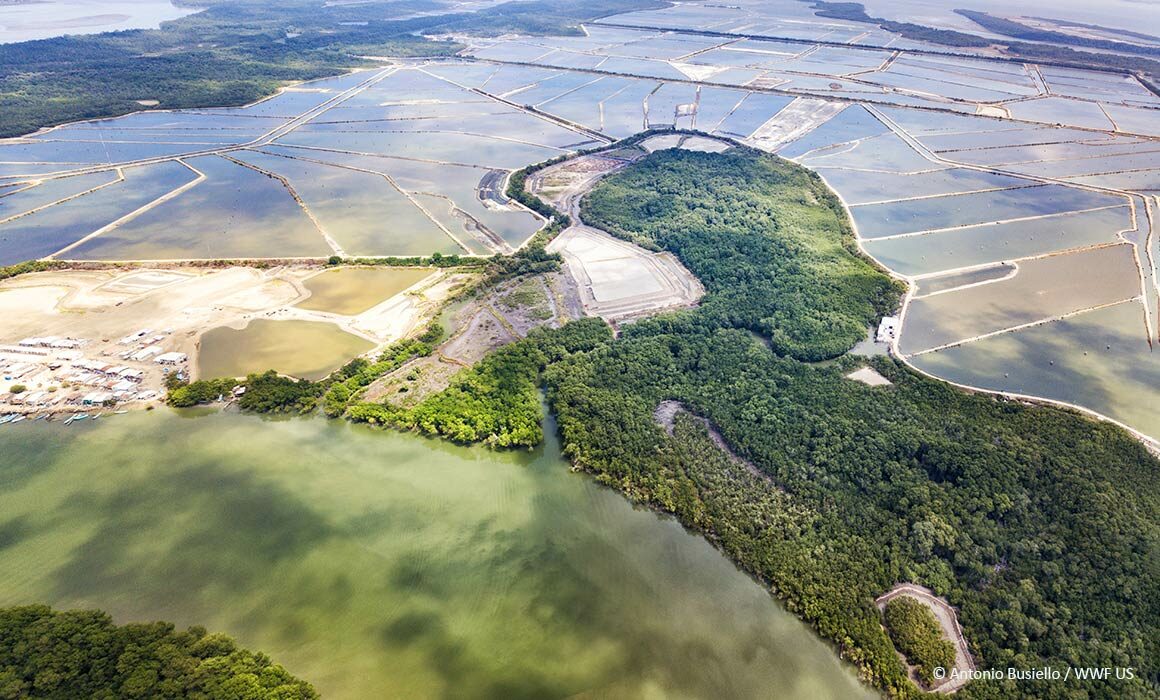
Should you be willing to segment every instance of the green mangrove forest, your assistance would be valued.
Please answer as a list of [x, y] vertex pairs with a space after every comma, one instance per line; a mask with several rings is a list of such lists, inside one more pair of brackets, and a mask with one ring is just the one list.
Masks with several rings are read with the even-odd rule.
[[118, 116], [143, 109], [137, 100], [156, 100], [158, 109], [199, 108], [248, 104], [289, 83], [337, 75], [356, 68], [380, 65], [364, 56], [448, 56], [463, 48], [459, 43], [426, 36], [468, 32], [492, 36], [514, 31], [525, 34], [577, 34], [580, 21], [625, 11], [663, 5], [615, 0], [588, 2], [511, 2], [478, 11], [452, 11], [437, 0], [396, 0], [392, 2], [321, 3], [310, 0], [192, 0], [180, 3], [203, 10], [156, 28], [0, 44], [0, 137], [18, 136], [45, 127], [85, 119]]
[[933, 613], [923, 604], [912, 598], [901, 596], [887, 602], [884, 611], [884, 624], [894, 644], [906, 657], [908, 662], [915, 666], [920, 680], [929, 687], [935, 681], [934, 668], [950, 669], [955, 665], [955, 644], [941, 637], [941, 630]]
[[[583, 220], [622, 238], [674, 253], [707, 287], [700, 307], [633, 323], [615, 337], [598, 318], [574, 322], [559, 330], [537, 332], [462, 373], [450, 388], [402, 414], [390, 405], [355, 404], [350, 416], [503, 447], [538, 442], [539, 387], [545, 388], [570, 460], [636, 501], [669, 512], [705, 535], [840, 650], [868, 682], [896, 697], [918, 696], [872, 601], [899, 581], [926, 584], [954, 605], [979, 667], [1133, 666], [1136, 680], [1084, 682], [1080, 696], [1115, 698], [1153, 695], [1160, 670], [1160, 563], [1160, 492], [1154, 479], [1158, 462], [1125, 431], [1068, 411], [972, 394], [922, 376], [888, 357], [862, 358], [847, 353], [874, 321], [896, 307], [902, 288], [858, 253], [842, 206], [814, 174], [773, 156], [737, 147], [723, 154], [663, 150], [603, 180], [582, 203]], [[1036, 681], [975, 681], [959, 692], [965, 698], [1060, 696], [1060, 688]], [[868, 362], [893, 384], [872, 388], [843, 376]], [[661, 401], [678, 401], [685, 408], [668, 431], [653, 418]], [[745, 469], [713, 444], [705, 419], [754, 470]]]
[[0, 609], [0, 697], [13, 699], [28, 698], [239, 698], [275, 698], [279, 700], [308, 700], [320, 697], [310, 684], [298, 679], [264, 655], [239, 648], [231, 638], [196, 627], [179, 632], [169, 623], [115, 625], [108, 614], [89, 610], [55, 611], [43, 604]]

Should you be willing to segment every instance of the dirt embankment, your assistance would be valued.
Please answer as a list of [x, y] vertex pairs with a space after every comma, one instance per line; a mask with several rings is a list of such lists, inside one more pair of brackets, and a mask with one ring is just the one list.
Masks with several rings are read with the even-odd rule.
[[[932, 689], [936, 692], [948, 694], [955, 692], [969, 681], [971, 672], [975, 670], [976, 666], [958, 621], [956, 611], [949, 603], [929, 589], [919, 585], [910, 583], [901, 583], [875, 600], [876, 605], [881, 612], [889, 601], [900, 596], [907, 596], [917, 601], [931, 610], [942, 629], [942, 636], [954, 644], [956, 652], [955, 669], [958, 674], [952, 674], [952, 669], [946, 669], [946, 677]], [[918, 687], [922, 687], [913, 668], [908, 666], [911, 679]]]
[[512, 279], [504, 282], [465, 303], [451, 314], [449, 337], [429, 356], [417, 358], [379, 379], [368, 387], [362, 400], [375, 402], [386, 400], [401, 406], [411, 406], [447, 387], [459, 371], [472, 366], [492, 351], [526, 337], [532, 329], [543, 326], [556, 328], [583, 315], [582, 307], [574, 287], [562, 271]]

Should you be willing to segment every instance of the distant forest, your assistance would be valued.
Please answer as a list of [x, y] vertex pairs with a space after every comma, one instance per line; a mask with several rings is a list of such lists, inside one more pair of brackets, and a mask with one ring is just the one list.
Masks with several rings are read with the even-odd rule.
[[446, 6], [436, 0], [406, 0], [330, 5], [317, 0], [195, 0], [182, 3], [205, 10], [167, 23], [157, 30], [134, 30], [0, 45], [0, 137], [18, 136], [41, 128], [82, 119], [116, 116], [143, 109], [138, 100], [158, 100], [160, 109], [243, 105], [270, 94], [283, 84], [333, 75], [375, 63], [360, 56], [448, 56], [463, 47], [450, 41], [431, 41], [423, 35], [462, 32], [491, 35], [513, 32], [540, 34], [575, 34], [580, 21], [634, 9], [663, 6], [653, 0], [537, 0], [507, 3], [481, 11], [429, 16], [411, 16]]
[[[1124, 430], [1071, 412], [972, 394], [921, 376], [890, 358], [859, 358], [846, 353], [877, 317], [894, 309], [901, 288], [857, 253], [842, 207], [814, 174], [775, 157], [740, 148], [722, 154], [663, 150], [603, 180], [582, 203], [584, 222], [675, 253], [708, 289], [699, 308], [637, 321], [615, 338], [599, 319], [587, 319], [519, 341], [462, 374], [452, 388], [421, 403], [423, 431], [496, 445], [529, 444], [535, 385], [544, 384], [570, 461], [634, 500], [673, 513], [686, 525], [700, 531], [827, 639], [874, 685], [895, 697], [918, 697], [872, 601], [899, 581], [928, 585], [959, 609], [961, 623], [980, 667], [1134, 666], [1138, 677], [1131, 681], [1094, 681], [1062, 688], [1047, 681], [975, 681], [958, 693], [965, 698], [1087, 697], [1096, 698], [1156, 697], [1160, 674], [1160, 492], [1155, 477], [1160, 464]], [[709, 420], [738, 455], [755, 465], [756, 475], [719, 450], [695, 416]], [[843, 375], [868, 363], [891, 381], [891, 386], [868, 387]], [[355, 419], [394, 423], [390, 405], [357, 404]], [[666, 399], [686, 406], [668, 433], [652, 412]], [[505, 420], [515, 405], [520, 421]]]
[[1038, 29], [1019, 22], [996, 16], [987, 13], [964, 9], [955, 9], [956, 13], [969, 19], [989, 31], [1026, 41], [1047, 42], [1111, 51], [1137, 54], [1150, 57], [1160, 57], [1160, 47], [1142, 45], [1104, 39], [1078, 36], [1062, 32]]

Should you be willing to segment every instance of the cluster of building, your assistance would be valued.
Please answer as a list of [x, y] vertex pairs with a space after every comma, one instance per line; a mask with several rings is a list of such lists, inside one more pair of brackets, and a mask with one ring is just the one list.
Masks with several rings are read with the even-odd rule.
[[49, 388], [11, 392], [12, 384], [8, 393], [0, 395], [0, 403], [32, 409], [72, 406], [98, 406], [140, 400], [151, 400], [159, 397], [159, 392], [152, 389], [144, 389], [141, 385], [145, 377], [145, 371], [138, 368], [85, 359], [78, 359], [70, 362], [50, 361], [46, 363], [10, 362], [0, 361], [0, 374], [6, 382], [22, 383], [25, 387], [32, 383]]
[[18, 347], [23, 348], [69, 349], [77, 349], [82, 347], [87, 343], [83, 339], [65, 338], [53, 336], [47, 336], [45, 337], [34, 337], [26, 338], [18, 342]]
[[[25, 338], [13, 345], [0, 345], [0, 384], [8, 390], [0, 392], [0, 413], [4, 405], [25, 412], [67, 410], [71, 407], [106, 406], [135, 401], [150, 401], [160, 397], [160, 386], [152, 386], [169, 371], [184, 372], [188, 358], [185, 353], [164, 350], [159, 344], [170, 334], [151, 335], [151, 330], [145, 329], [116, 342], [126, 348], [106, 349], [99, 354], [116, 360], [94, 359], [83, 351], [89, 340], [50, 336]], [[149, 368], [161, 365], [161, 372]]]

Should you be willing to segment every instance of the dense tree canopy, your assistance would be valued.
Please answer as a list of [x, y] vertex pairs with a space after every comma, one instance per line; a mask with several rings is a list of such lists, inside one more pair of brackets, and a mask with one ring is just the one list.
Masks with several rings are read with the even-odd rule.
[[887, 630], [896, 646], [916, 668], [917, 674], [924, 684], [930, 686], [935, 680], [934, 669], [939, 668], [949, 671], [954, 665], [956, 654], [954, 644], [943, 638], [941, 629], [933, 613], [921, 603], [911, 597], [901, 596], [886, 603], [884, 611], [884, 622]]
[[57, 612], [43, 605], [0, 609], [0, 698], [106, 699], [157, 698], [196, 698], [219, 700], [305, 700], [319, 697], [310, 684], [297, 679], [264, 655], [239, 648], [231, 638], [195, 627], [182, 632], [165, 622], [116, 626], [105, 612], [83, 610]]
[[[658, 152], [598, 184], [582, 211], [586, 222], [673, 252], [706, 283], [707, 295], [698, 309], [655, 317], [546, 360], [543, 376], [569, 459], [602, 481], [699, 529], [842, 651], [868, 681], [896, 696], [916, 695], [872, 600], [900, 581], [928, 585], [958, 608], [964, 632], [981, 667], [1135, 666], [1136, 681], [1087, 682], [1066, 688], [1046, 682], [975, 681], [959, 692], [963, 697], [1155, 697], [1160, 659], [1160, 560], [1160, 491], [1155, 484], [1158, 462], [1123, 430], [1058, 408], [1031, 406], [968, 393], [916, 374], [892, 359], [841, 355], [894, 300], [898, 286], [854, 253], [849, 231], [817, 181], [793, 164], [745, 149], [723, 155]], [[663, 400], [675, 400], [709, 421], [754, 471], [742, 468], [714, 445], [698, 422], [679, 416], [671, 436], [652, 416]], [[843, 376], [869, 362], [893, 384], [871, 388]], [[461, 404], [444, 396], [438, 408], [448, 423], [479, 409], [478, 396]], [[503, 365], [485, 363], [465, 377]]]
[[673, 252], [702, 282], [709, 293], [698, 312], [685, 315], [680, 321], [696, 327], [733, 327], [750, 329], [768, 337], [777, 352], [804, 360], [819, 360], [837, 356], [865, 337], [867, 325], [895, 308], [904, 289], [877, 270], [870, 261], [856, 254], [849, 225], [840, 203], [815, 174], [800, 168], [788, 168], [775, 159], [738, 149], [721, 155], [682, 150], [665, 151], [605, 180], [583, 200], [582, 219], [619, 236]]
[[135, 30], [0, 45], [0, 137], [20, 135], [44, 127], [81, 119], [114, 116], [143, 109], [137, 100], [157, 100], [161, 109], [241, 105], [273, 93], [281, 84], [339, 74], [352, 68], [377, 65], [363, 55], [418, 56], [449, 55], [463, 47], [448, 40], [429, 40], [425, 36], [467, 32], [495, 35], [513, 31], [538, 34], [576, 34], [578, 21], [643, 7], [641, 2], [627, 0], [510, 2], [477, 11], [436, 14], [448, 6], [435, 0], [375, 0], [353, 3], [325, 3], [318, 0], [192, 0], [186, 4], [205, 10], [168, 23], [158, 30]]

